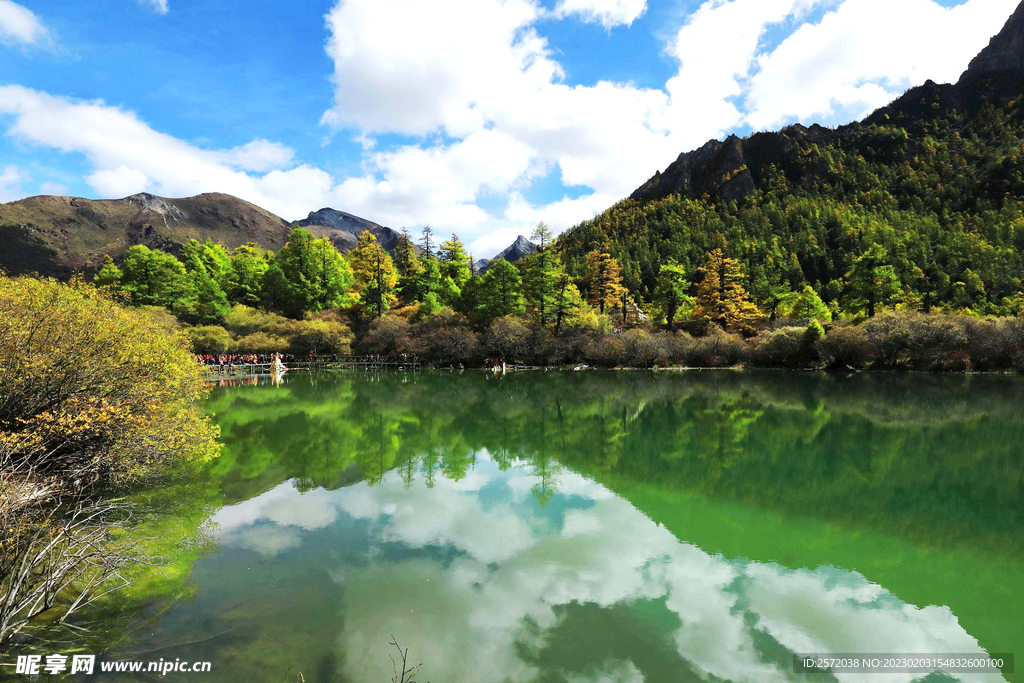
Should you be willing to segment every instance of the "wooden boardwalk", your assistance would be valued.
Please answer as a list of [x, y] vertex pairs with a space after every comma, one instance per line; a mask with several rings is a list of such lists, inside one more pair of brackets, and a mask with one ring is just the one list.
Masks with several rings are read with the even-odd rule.
[[275, 374], [273, 363], [248, 363], [244, 364], [204, 365], [204, 370], [208, 376], [216, 379], [248, 377], [252, 376], [271, 375]]
[[418, 359], [398, 359], [375, 356], [319, 356], [309, 359], [295, 359], [287, 364], [288, 369], [311, 370], [344, 369], [361, 369], [367, 371], [395, 370], [400, 371], [420, 371], [421, 365]]

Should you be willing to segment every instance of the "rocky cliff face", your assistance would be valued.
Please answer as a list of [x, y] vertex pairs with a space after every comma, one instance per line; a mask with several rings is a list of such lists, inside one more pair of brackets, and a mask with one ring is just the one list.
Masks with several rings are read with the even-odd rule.
[[972, 62], [956, 84], [936, 84], [930, 81], [909, 91], [889, 105], [873, 113], [862, 123], [855, 123], [832, 130], [815, 125], [808, 127], [794, 125], [777, 132], [759, 133], [747, 138], [729, 137], [722, 141], [712, 140], [696, 150], [682, 154], [663, 172], [658, 172], [631, 195], [632, 200], [647, 201], [661, 198], [671, 194], [737, 201], [758, 189], [771, 166], [784, 173], [791, 182], [799, 182], [800, 175], [809, 171], [799, 162], [803, 151], [813, 144], [845, 143], [855, 136], [863, 139], [863, 125], [885, 126], [895, 123], [911, 131], [954, 110], [973, 116], [986, 102], [1003, 101], [1019, 96], [1024, 90], [1024, 2], [1022, 2], [1000, 32]]
[[972, 60], [960, 80], [971, 79], [994, 73], [1009, 71], [1024, 75], [1024, 2], [1022, 2], [999, 33], [992, 38], [988, 46]]
[[38, 196], [0, 205], [0, 267], [10, 274], [37, 273], [67, 278], [75, 270], [92, 271], [101, 264], [105, 255], [119, 256], [133, 245], [142, 244], [176, 253], [190, 239], [211, 239], [230, 249], [247, 242], [254, 242], [276, 251], [285, 244], [290, 225], [283, 219], [257, 206], [226, 194], [210, 193], [182, 199], [170, 199], [142, 193], [116, 200], [92, 200], [72, 197]]

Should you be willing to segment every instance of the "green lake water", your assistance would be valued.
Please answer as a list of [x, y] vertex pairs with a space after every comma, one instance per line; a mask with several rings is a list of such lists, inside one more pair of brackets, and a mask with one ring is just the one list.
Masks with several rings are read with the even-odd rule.
[[367, 683], [391, 681], [392, 635], [420, 663], [420, 682], [571, 682], [1024, 680], [1019, 674], [795, 674], [792, 653], [1024, 653], [1024, 378], [1000, 376], [840, 375], [718, 371], [714, 372], [524, 373], [498, 377], [481, 372], [368, 375], [361, 372], [289, 376], [284, 384], [216, 388], [208, 402], [225, 446], [221, 457], [142, 496], [155, 512], [145, 528], [169, 565], [135, 586], [123, 600], [136, 603], [111, 658], [209, 660], [213, 671], [139, 680], [284, 681]]

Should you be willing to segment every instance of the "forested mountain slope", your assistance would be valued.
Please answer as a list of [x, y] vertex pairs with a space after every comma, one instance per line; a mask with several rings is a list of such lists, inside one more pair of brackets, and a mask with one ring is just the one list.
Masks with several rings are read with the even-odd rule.
[[827, 301], [842, 296], [845, 276], [855, 259], [880, 245], [880, 258], [895, 268], [906, 299], [993, 311], [1022, 290], [1024, 262], [1024, 2], [997, 36], [972, 62], [956, 84], [918, 86], [860, 122], [833, 129], [796, 125], [774, 132], [710, 142], [684, 155], [604, 213], [569, 230], [558, 240], [567, 264], [579, 275], [588, 252], [602, 245], [620, 260], [626, 283], [638, 297], [650, 299], [661, 263], [675, 258], [695, 281], [708, 252], [718, 246], [743, 263], [753, 298], [768, 310], [782, 293], [812, 284]]

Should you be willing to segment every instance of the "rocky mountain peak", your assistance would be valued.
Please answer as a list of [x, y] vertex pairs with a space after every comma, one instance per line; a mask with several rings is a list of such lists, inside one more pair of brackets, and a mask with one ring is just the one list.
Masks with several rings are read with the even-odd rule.
[[179, 207], [164, 198], [153, 195], [149, 193], [142, 192], [130, 196], [124, 199], [133, 204], [139, 205], [141, 209], [151, 211], [165, 216], [169, 215], [176, 218], [184, 219], [188, 217], [186, 213]]
[[999, 33], [992, 38], [988, 46], [981, 51], [970, 63], [967, 69], [961, 77], [960, 81], [999, 72], [1024, 72], [1024, 1], [1022, 1]]
[[315, 226], [322, 226], [345, 231], [357, 235], [366, 230], [373, 231], [382, 228], [379, 224], [343, 211], [338, 210], [328, 207], [319, 210], [310, 212], [306, 219], [297, 222], [302, 227]]

